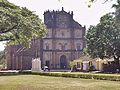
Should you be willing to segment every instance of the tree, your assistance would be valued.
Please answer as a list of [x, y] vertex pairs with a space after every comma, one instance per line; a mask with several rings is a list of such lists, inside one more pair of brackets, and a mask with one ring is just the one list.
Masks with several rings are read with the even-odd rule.
[[44, 25], [37, 15], [33, 14], [35, 13], [31, 11], [26, 8], [20, 7], [15, 5], [11, 3], [6, 0], [0, 0], [0, 41], [7, 41], [5, 40], [9, 41], [7, 43], [8, 45], [17, 44], [21, 44], [27, 47], [28, 45], [29, 47], [29, 42], [30, 42], [32, 38], [37, 37], [39, 38], [43, 37], [46, 32], [46, 29]]
[[[91, 3], [93, 3], [97, 1], [101, 1], [99, 0], [87, 0]], [[114, 1], [112, 0], [103, 0], [104, 3], [110, 1]]]
[[116, 12], [115, 13], [116, 17], [116, 21], [118, 25], [120, 22], [120, 0], [117, 0], [117, 4], [113, 4], [112, 8], [115, 8]]
[[101, 16], [100, 23], [95, 26], [92, 26], [90, 27], [86, 36], [87, 44], [87, 52], [90, 56], [94, 58], [98, 57], [101, 58], [101, 59], [114, 57], [115, 60], [117, 64], [119, 64], [120, 54], [120, 28], [119, 28], [117, 23], [116, 22], [115, 16], [114, 18], [113, 15], [109, 14], [104, 15], [102, 18]]
[[5, 54], [4, 56], [4, 51], [0, 51], [0, 65], [4, 64], [5, 62], [5, 58], [4, 60]]
[[[88, 2], [88, 7], [92, 7], [90, 6], [97, 1], [101, 1], [99, 0], [87, 0]], [[112, 0], [102, 0], [103, 2], [103, 4], [109, 1], [114, 1]]]

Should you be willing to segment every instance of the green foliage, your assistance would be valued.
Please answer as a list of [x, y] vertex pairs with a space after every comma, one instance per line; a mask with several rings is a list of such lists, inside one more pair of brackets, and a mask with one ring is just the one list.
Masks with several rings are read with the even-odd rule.
[[74, 67], [76, 64], [76, 62], [72, 61], [70, 61], [69, 64], [70, 67]]
[[8, 45], [17, 44], [21, 44], [27, 47], [29, 46], [29, 42], [30, 42], [32, 38], [36, 37], [40, 38], [44, 36], [46, 32], [46, 29], [44, 25], [39, 17], [31, 11], [26, 8], [20, 7], [8, 2], [7, 0], [0, 0], [0, 41], [9, 40], [7, 43]]
[[88, 79], [93, 79], [106, 80], [116, 81], [120, 81], [120, 75], [112, 74], [99, 74], [85, 73], [78, 73], [64, 72], [33, 72], [27, 71], [22, 71], [21, 73], [20, 71], [21, 75], [22, 73], [23, 72], [23, 74], [31, 74], [36, 75], [51, 76], [62, 77], [77, 78], [81, 78]]
[[[87, 0], [91, 3], [92, 3], [96, 1], [100, 1], [98, 0]], [[103, 0], [104, 3], [108, 1], [113, 1], [111, 0]]]
[[118, 74], [101, 74], [87, 73], [82, 73], [78, 72], [80, 73], [76, 72], [78, 73], [68, 72], [37, 72], [25, 71], [22, 71], [18, 72], [2, 72], [1, 71], [0, 76], [11, 75], [21, 75], [19, 74], [27, 75], [31, 75], [29, 74], [36, 75], [49, 76], [62, 77], [77, 78], [91, 79], [106, 80], [116, 81], [120, 81], [120, 75]]
[[11, 72], [6, 71], [8, 72], [2, 71], [0, 72], [0, 76], [8, 76], [19, 75], [19, 73], [17, 72], [12, 71], [14, 72], [11, 71]]
[[5, 54], [4, 56], [4, 51], [0, 51], [0, 65], [3, 65], [5, 62], [5, 58], [4, 60]]
[[93, 65], [90, 65], [89, 67], [89, 71], [94, 71], [95, 69]]
[[[99, 0], [86, 0], [88, 3], [87, 2], [89, 9], [93, 3], [97, 1], [101, 1]], [[111, 0], [103, 0], [103, 4], [104, 3], [108, 1], [113, 1]]]
[[120, 51], [119, 46], [120, 48], [120, 29], [117, 24], [116, 21], [115, 17], [111, 16], [113, 15], [108, 14], [104, 15], [102, 18], [101, 16], [100, 23], [95, 26], [90, 26], [89, 30], [88, 31], [86, 36], [87, 44], [87, 51], [90, 56], [94, 58], [98, 57], [102, 59], [105, 58], [115, 57], [115, 56], [119, 57], [119, 56], [118, 52]]
[[87, 48], [86, 52], [94, 58], [97, 57], [102, 58], [100, 59], [114, 57], [115, 61], [116, 59], [116, 64], [119, 64], [120, 54], [120, 0], [117, 0], [117, 4], [113, 4], [113, 6], [116, 10], [115, 14], [114, 16], [110, 14], [107, 14], [102, 17], [101, 16], [100, 23], [95, 26], [90, 26], [90, 27], [86, 36], [87, 44]]

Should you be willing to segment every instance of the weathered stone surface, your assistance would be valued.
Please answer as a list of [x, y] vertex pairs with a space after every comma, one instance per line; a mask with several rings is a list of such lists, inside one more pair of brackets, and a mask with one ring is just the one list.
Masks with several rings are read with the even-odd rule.
[[13, 46], [7, 47], [6, 50], [6, 58], [8, 69], [31, 69], [32, 65], [32, 58], [40, 57], [41, 59], [42, 68], [45, 65], [49, 67], [51, 69], [68, 69], [69, 67], [69, 61], [79, 58], [81, 55], [85, 46], [85, 38], [84, 40], [85, 32], [85, 27], [83, 27], [77, 22], [73, 19], [73, 12], [66, 12], [62, 7], [62, 10], [60, 11], [49, 11], [44, 12], [44, 22], [46, 25], [48, 30], [48, 34], [43, 39], [39, 39], [37, 38], [32, 40], [31, 43], [31, 48], [27, 49], [23, 48], [24, 47], [17, 45], [20, 47]]

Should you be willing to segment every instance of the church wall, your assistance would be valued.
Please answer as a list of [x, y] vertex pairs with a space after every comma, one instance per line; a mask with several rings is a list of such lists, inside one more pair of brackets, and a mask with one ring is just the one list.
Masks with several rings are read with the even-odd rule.
[[71, 37], [70, 32], [70, 30], [68, 29], [58, 29], [57, 28], [55, 37], [58, 38], [70, 38]]
[[[57, 52], [55, 54], [55, 60], [53, 60], [52, 56], [52, 52], [46, 52], [48, 51], [44, 52], [43, 53], [43, 60], [44, 62], [43, 63], [45, 66], [46, 62], [46, 61], [50, 61], [50, 68], [56, 68], [60, 69], [60, 58], [63, 54], [64, 55], [66, 56], [67, 64], [67, 68], [69, 68], [69, 61], [71, 61], [71, 52], [63, 52], [65, 51], [61, 52], [63, 51]], [[75, 57], [77, 57], [76, 55]]]
[[43, 54], [43, 63], [45, 66], [47, 60], [48, 61], [50, 62], [50, 68], [53, 61], [52, 60], [52, 52], [50, 52], [44, 51]]
[[7, 53], [5, 53], [6, 59], [7, 68], [10, 69], [11, 69], [12, 66], [11, 61], [11, 54]]
[[31, 65], [32, 67], [32, 57], [28, 56], [23, 56], [22, 59], [22, 68], [25, 68], [23, 69], [28, 70], [32, 68]]
[[82, 38], [83, 34], [82, 29], [75, 29], [74, 32], [74, 37], [77, 38]]
[[70, 50], [71, 48], [71, 40], [56, 40], [56, 49], [59, 50]]
[[[36, 38], [31, 40], [31, 45], [30, 45], [32, 49], [30, 50], [26, 50], [24, 53], [24, 50], [19, 52], [22, 54], [16, 53], [18, 54], [18, 58], [17, 56], [13, 58], [13, 54], [15, 54], [17, 50], [14, 46], [13, 52], [10, 52], [7, 54], [8, 66], [9, 67], [13, 69], [17, 68], [18, 69], [30, 69], [31, 67], [31, 61], [33, 57], [35, 58], [40, 56], [42, 64], [42, 66], [46, 65], [46, 63], [49, 63], [50, 65], [50, 69], [60, 69], [60, 59], [63, 55], [64, 58], [66, 58], [67, 63], [66, 67], [69, 68], [69, 61], [79, 58], [82, 53], [82, 51], [85, 45], [84, 44], [84, 30], [85, 28], [83, 27], [73, 19], [73, 12], [65, 12], [63, 8], [62, 7], [62, 11], [49, 11], [49, 10], [44, 13], [44, 22], [46, 25], [48, 31], [46, 35], [43, 39]], [[33, 56], [32, 58], [31, 56], [31, 52]], [[63, 67], [62, 69], [64, 69]]]
[[[80, 40], [74, 40], [74, 43], [75, 47], [73, 47], [77, 50], [82, 50], [84, 48], [83, 45], [83, 40], [82, 39]], [[80, 48], [77, 47], [81, 46], [80, 47]]]
[[70, 24], [70, 20], [71, 18], [70, 14], [66, 13], [63, 11], [64, 12], [60, 12], [60, 13], [56, 15], [56, 27], [59, 28], [68, 28]]
[[45, 37], [46, 38], [52, 38], [52, 29], [47, 29], [47, 33]]
[[50, 50], [52, 49], [52, 40], [50, 39], [45, 39], [43, 42], [43, 49], [47, 50], [45, 49]]
[[60, 68], [60, 57], [63, 55], [67, 56], [66, 57], [67, 64], [67, 68], [69, 68], [69, 61], [71, 60], [70, 56], [71, 58], [71, 53], [69, 52], [57, 52], [56, 54], [55, 67], [56, 68]]

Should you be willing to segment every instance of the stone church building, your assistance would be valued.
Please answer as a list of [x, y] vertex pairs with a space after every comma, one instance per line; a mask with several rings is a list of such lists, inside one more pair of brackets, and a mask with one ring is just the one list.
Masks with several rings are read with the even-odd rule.
[[31, 47], [27, 49], [19, 45], [8, 46], [5, 50], [6, 59], [7, 65], [7, 69], [16, 70], [30, 70], [32, 66], [32, 59], [35, 58], [40, 57], [40, 58], [42, 65], [42, 66], [46, 65], [51, 69], [69, 69], [69, 62], [72, 60], [79, 58], [83, 52], [83, 50], [85, 46], [85, 37], [84, 39], [85, 33], [85, 26], [83, 27], [77, 22], [73, 19], [73, 12], [66, 12], [62, 7], [62, 10], [60, 11], [49, 11], [49, 10], [44, 12], [44, 22], [46, 26], [48, 31], [46, 36], [42, 39], [36, 38], [37, 39], [32, 39], [31, 43]]

